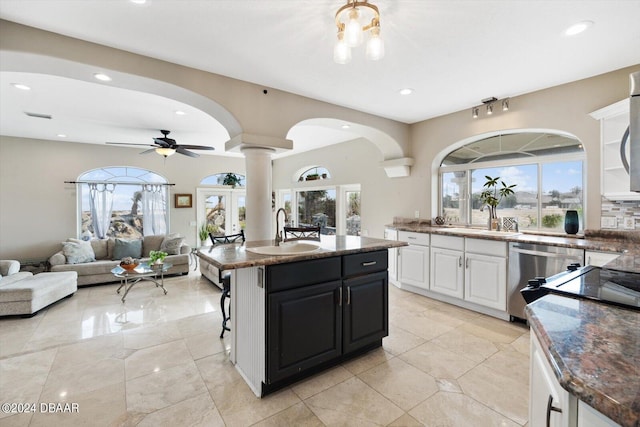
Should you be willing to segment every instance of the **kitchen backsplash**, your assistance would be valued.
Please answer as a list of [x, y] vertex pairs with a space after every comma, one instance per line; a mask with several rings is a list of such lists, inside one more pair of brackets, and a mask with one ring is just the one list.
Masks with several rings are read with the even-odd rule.
[[602, 196], [601, 207], [601, 228], [619, 231], [631, 231], [640, 229], [640, 201], [612, 201]]

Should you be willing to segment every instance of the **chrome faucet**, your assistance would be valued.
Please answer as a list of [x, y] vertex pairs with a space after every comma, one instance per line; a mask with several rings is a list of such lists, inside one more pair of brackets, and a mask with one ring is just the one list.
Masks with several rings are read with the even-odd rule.
[[284, 208], [279, 208], [276, 213], [276, 227], [275, 242], [275, 246], [279, 246], [280, 242], [284, 241], [283, 240], [282, 232], [279, 229], [279, 215], [281, 211], [284, 213], [284, 224], [286, 224], [288, 220], [287, 218], [287, 214]]

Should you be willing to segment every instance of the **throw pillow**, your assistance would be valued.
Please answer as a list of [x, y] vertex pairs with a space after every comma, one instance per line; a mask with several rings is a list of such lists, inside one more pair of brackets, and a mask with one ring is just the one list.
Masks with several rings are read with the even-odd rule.
[[125, 257], [140, 258], [142, 253], [142, 239], [128, 240], [116, 238], [114, 243], [113, 256], [113, 260], [120, 260]]
[[165, 252], [169, 255], [176, 255], [180, 254], [180, 249], [183, 244], [185, 239], [182, 237], [171, 237], [167, 236], [162, 242], [160, 250]]
[[93, 249], [88, 241], [83, 241], [76, 239], [69, 239], [69, 241], [62, 243], [63, 247], [63, 252], [66, 258], [67, 264], [76, 264], [90, 262], [95, 262], [95, 255]]

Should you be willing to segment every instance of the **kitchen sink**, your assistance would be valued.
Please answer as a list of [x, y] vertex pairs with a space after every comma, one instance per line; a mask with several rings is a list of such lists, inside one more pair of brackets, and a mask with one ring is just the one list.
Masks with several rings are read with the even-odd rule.
[[246, 251], [263, 255], [295, 255], [315, 252], [320, 250], [322, 248], [314, 243], [300, 242], [286, 242], [281, 244], [278, 246], [266, 246], [246, 248]]
[[449, 232], [465, 234], [481, 235], [492, 236], [503, 236], [503, 237], [519, 235], [523, 233], [512, 231], [499, 231], [482, 229], [466, 228], [444, 228], [445, 231]]

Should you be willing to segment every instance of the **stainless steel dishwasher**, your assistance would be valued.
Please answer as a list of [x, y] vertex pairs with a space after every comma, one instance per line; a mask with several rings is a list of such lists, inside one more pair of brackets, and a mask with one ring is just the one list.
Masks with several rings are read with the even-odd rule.
[[577, 249], [539, 244], [521, 243], [511, 242], [509, 246], [509, 261], [507, 307], [511, 320], [526, 318], [524, 311], [526, 303], [519, 291], [527, 285], [528, 280], [538, 277], [548, 277], [566, 270], [568, 265], [574, 263], [584, 264], [584, 253], [583, 249]]

